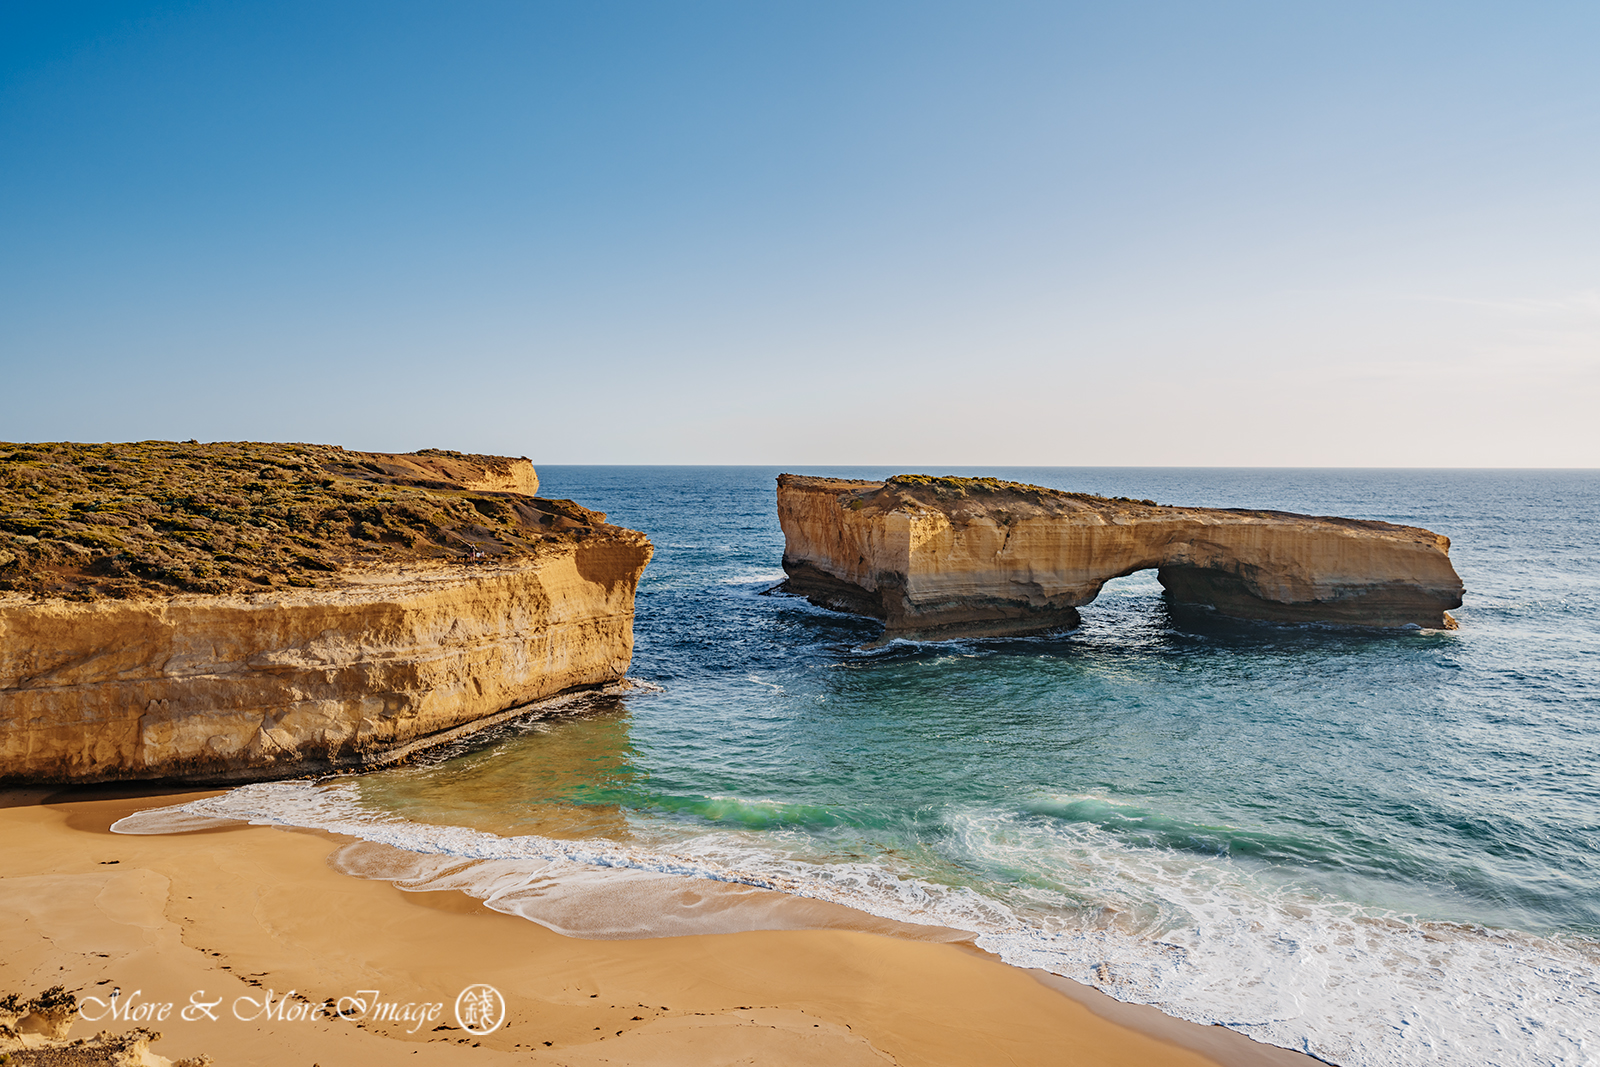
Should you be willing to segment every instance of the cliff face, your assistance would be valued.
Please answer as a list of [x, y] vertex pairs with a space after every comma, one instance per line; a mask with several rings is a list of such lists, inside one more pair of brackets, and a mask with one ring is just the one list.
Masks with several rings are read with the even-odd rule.
[[634, 593], [652, 548], [643, 534], [606, 524], [604, 515], [570, 503], [534, 498], [538, 480], [529, 461], [431, 450], [407, 455], [354, 453], [328, 445], [141, 443], [129, 445], [23, 445], [0, 451], [0, 544], [10, 541], [0, 573], [0, 781], [92, 781], [127, 778], [259, 779], [370, 765], [428, 737], [562, 691], [620, 681], [632, 657]]
[[1107, 580], [1151, 567], [1175, 601], [1210, 605], [1225, 615], [1278, 621], [1318, 621], [1376, 626], [1453, 627], [1446, 610], [1461, 605], [1462, 585], [1448, 558], [1449, 539], [1422, 529], [1377, 522], [1260, 511], [1162, 507], [1148, 501], [1114, 500], [983, 479], [940, 479], [904, 475], [886, 483], [779, 476], [778, 511], [786, 542], [783, 562], [789, 589], [825, 606], [884, 619], [887, 638], [1020, 634], [1077, 625], [1079, 607], [1092, 601]]
[[530, 496], [537, 495], [539, 481], [535, 469], [529, 459], [466, 454], [434, 449], [408, 454], [362, 453], [346, 452], [347, 461], [340, 464], [338, 456], [323, 461], [322, 470], [388, 483], [459, 488], [467, 491], [510, 492]]
[[641, 534], [564, 545], [537, 560], [472, 568], [434, 565], [356, 575], [340, 590], [99, 602], [0, 602], [0, 780], [73, 781], [159, 777], [267, 778], [362, 764], [388, 748], [565, 690], [622, 680], [631, 658], [634, 590], [651, 551]]

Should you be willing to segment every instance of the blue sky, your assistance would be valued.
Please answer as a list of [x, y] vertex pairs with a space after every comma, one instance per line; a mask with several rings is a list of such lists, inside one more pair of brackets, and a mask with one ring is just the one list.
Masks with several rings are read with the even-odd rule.
[[482, 3], [5, 3], [0, 19], [0, 440], [297, 439], [399, 451], [432, 446], [532, 456], [538, 462], [1006, 465], [1600, 466], [1600, 5], [1440, 3]]

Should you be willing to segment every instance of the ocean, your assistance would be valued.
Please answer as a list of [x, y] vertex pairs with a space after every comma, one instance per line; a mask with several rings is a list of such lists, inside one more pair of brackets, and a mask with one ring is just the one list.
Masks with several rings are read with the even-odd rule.
[[[569, 700], [411, 765], [357, 777], [248, 786], [186, 807], [190, 813], [337, 829], [378, 844], [345, 850], [346, 869], [421, 889], [456, 887], [575, 936], [626, 937], [828, 921], [772, 900], [827, 901], [889, 919], [962, 929], [1009, 963], [1045, 968], [1113, 995], [1342, 1064], [1600, 1064], [1600, 471], [993, 468], [936, 470], [1185, 505], [1265, 508], [1416, 524], [1447, 535], [1467, 592], [1454, 632], [1246, 624], [1168, 605], [1151, 571], [1110, 582], [1073, 632], [1030, 638], [866, 646], [878, 626], [770, 592], [783, 577], [772, 467], [543, 467], [541, 495], [571, 498], [651, 537], [657, 550], [638, 591], [634, 689]], [[795, 473], [880, 478], [895, 468], [788, 468]]]

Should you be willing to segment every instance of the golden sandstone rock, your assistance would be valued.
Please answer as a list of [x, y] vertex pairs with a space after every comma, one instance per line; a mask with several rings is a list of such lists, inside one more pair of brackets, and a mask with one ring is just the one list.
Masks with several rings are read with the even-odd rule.
[[901, 475], [881, 483], [785, 475], [778, 477], [777, 507], [785, 538], [786, 589], [823, 606], [883, 619], [886, 636], [924, 639], [1033, 633], [1078, 625], [1077, 608], [1092, 601], [1107, 580], [1152, 567], [1175, 602], [1210, 606], [1222, 614], [1249, 619], [1381, 626], [1453, 627], [1447, 610], [1461, 605], [1462, 584], [1448, 558], [1449, 539], [1425, 530], [1380, 522], [1251, 510], [1163, 507], [1148, 501], [1103, 498], [993, 480]]
[[[325, 476], [296, 503], [326, 547], [315, 588], [272, 585], [216, 594], [150, 595], [162, 573], [98, 596], [99, 565], [66, 570], [59, 557], [42, 557], [38, 572], [74, 597], [0, 592], [0, 781], [92, 781], [127, 778], [244, 779], [279, 777], [382, 762], [403, 746], [563, 691], [621, 681], [632, 657], [634, 592], [652, 549], [644, 534], [605, 524], [603, 516], [567, 502], [535, 499], [520, 492], [538, 485], [528, 462], [437, 453], [405, 458], [344, 452], [339, 462], [370, 466], [362, 476]], [[145, 538], [133, 549], [152, 559], [202, 521], [219, 557], [222, 526], [247, 532], [261, 519], [242, 504], [185, 512], [147, 488]], [[379, 535], [340, 542], [340, 528], [384, 522]], [[413, 517], [408, 537], [391, 536], [397, 513]], [[104, 538], [86, 545], [110, 559]], [[246, 551], [230, 540], [225, 551], [236, 559]], [[478, 520], [453, 526], [455, 511]], [[369, 548], [337, 554], [342, 543]]]

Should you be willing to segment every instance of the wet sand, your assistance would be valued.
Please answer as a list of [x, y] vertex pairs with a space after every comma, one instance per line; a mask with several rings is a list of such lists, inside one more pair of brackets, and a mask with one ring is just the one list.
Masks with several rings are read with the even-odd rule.
[[[458, 892], [403, 892], [390, 882], [338, 873], [328, 859], [349, 840], [320, 833], [247, 826], [151, 836], [112, 835], [109, 826], [125, 815], [204, 794], [90, 789], [0, 791], [0, 991], [30, 996], [58, 983], [88, 999], [88, 1014], [103, 1013], [114, 989], [135, 1019], [78, 1021], [72, 1037], [145, 1025], [165, 1035], [152, 1051], [171, 1059], [209, 1053], [218, 1064], [606, 1064], [1205, 1065], [1264, 1067], [1317, 1062], [1218, 1028], [1186, 1023], [1051, 976], [1010, 967], [966, 943], [896, 931], [865, 915], [857, 928], [767, 930], [626, 940], [588, 940], [562, 936], [525, 919], [499, 913]], [[454, 1007], [462, 989], [492, 985], [505, 999], [505, 1022], [492, 1033], [476, 1037], [459, 1027]], [[172, 1005], [165, 1018], [139, 1019], [139, 1004]], [[262, 1017], [268, 995], [285, 1018]], [[390, 1003], [398, 1018], [374, 1019]]]

